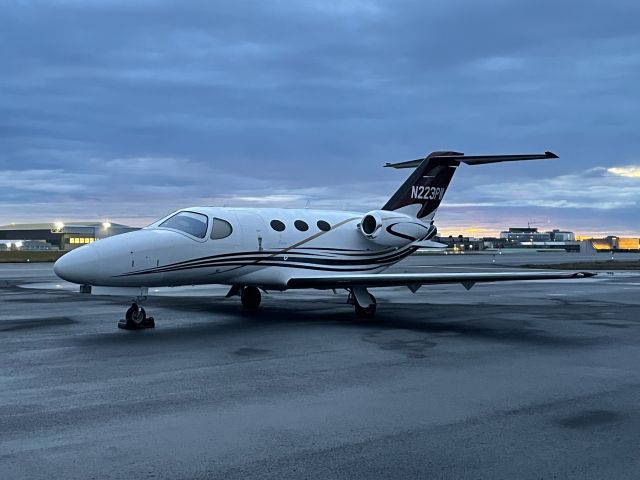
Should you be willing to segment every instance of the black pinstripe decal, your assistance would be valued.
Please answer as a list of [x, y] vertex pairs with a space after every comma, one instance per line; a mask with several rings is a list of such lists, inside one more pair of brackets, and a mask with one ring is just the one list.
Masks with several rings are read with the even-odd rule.
[[117, 276], [135, 276], [148, 274], [172, 272], [206, 268], [233, 266], [239, 267], [260, 265], [261, 266], [277, 266], [295, 268], [304, 268], [334, 271], [347, 271], [370, 270], [396, 262], [416, 251], [418, 247], [409, 247], [401, 250], [394, 250], [390, 255], [387, 249], [383, 255], [375, 254], [367, 258], [354, 259], [350, 258], [309, 258], [294, 256], [289, 257], [280, 253], [266, 256], [259, 256], [261, 252], [248, 252], [234, 257], [227, 254], [216, 257], [207, 257], [203, 259], [196, 259], [188, 262], [119, 275]]

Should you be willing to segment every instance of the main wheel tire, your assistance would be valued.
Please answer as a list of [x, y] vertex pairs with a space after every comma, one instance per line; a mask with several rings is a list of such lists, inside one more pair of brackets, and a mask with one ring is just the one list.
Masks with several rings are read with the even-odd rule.
[[135, 303], [133, 303], [126, 313], [125, 318], [128, 323], [134, 323], [135, 325], [139, 325], [143, 323], [146, 319], [146, 311]]
[[253, 286], [249, 286], [243, 288], [241, 295], [241, 301], [244, 308], [248, 310], [254, 310], [258, 308], [260, 304], [261, 300], [261, 294], [258, 288]]
[[375, 297], [371, 294], [369, 294], [371, 299], [371, 304], [367, 307], [363, 307], [358, 304], [356, 300], [354, 304], [356, 313], [359, 318], [369, 318], [373, 317], [376, 311], [376, 301]]

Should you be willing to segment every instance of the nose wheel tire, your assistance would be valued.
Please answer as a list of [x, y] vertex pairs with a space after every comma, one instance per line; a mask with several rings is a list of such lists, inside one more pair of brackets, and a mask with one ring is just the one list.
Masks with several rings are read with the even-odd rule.
[[371, 297], [371, 302], [369, 306], [365, 307], [360, 306], [357, 301], [354, 301], [354, 305], [356, 314], [359, 318], [371, 318], [375, 315], [376, 309], [376, 300], [373, 295], [369, 293], [370, 299]]
[[147, 317], [145, 309], [134, 302], [125, 314], [125, 319], [120, 321], [118, 324], [118, 328], [134, 330], [146, 328], [155, 328], [155, 322], [153, 317]]
[[146, 312], [144, 308], [138, 306], [137, 303], [133, 303], [130, 308], [126, 311], [125, 318], [128, 322], [130, 321], [139, 324], [146, 320]]
[[241, 294], [241, 302], [244, 308], [248, 310], [255, 310], [259, 307], [261, 300], [261, 294], [258, 288], [253, 286], [243, 287]]

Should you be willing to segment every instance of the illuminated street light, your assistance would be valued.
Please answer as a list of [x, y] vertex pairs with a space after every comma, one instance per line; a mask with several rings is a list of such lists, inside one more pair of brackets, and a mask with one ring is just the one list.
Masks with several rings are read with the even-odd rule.
[[112, 227], [110, 226], [112, 226], [110, 222], [106, 221], [102, 223], [102, 227], [105, 229], [108, 229]]
[[63, 222], [59, 221], [54, 222], [52, 232], [53, 233], [60, 233], [63, 231], [64, 227], [65, 226]]

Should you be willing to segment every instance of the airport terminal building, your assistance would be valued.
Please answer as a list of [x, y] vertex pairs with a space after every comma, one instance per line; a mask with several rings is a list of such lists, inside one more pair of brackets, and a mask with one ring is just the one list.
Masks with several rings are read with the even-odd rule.
[[500, 238], [505, 240], [507, 244], [519, 243], [523, 244], [545, 242], [572, 242], [576, 240], [574, 233], [569, 231], [561, 231], [557, 229], [545, 232], [538, 231], [538, 228], [532, 227], [527, 227], [525, 228], [509, 228], [508, 231], [502, 231], [500, 234]]

